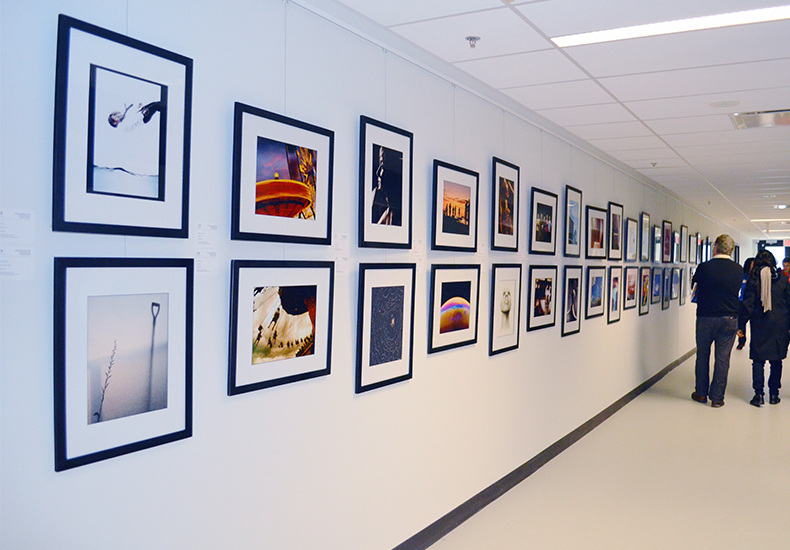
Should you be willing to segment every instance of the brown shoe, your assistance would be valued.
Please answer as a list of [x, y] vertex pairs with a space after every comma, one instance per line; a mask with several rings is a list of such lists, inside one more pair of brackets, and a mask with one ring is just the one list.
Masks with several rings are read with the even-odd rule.
[[724, 401], [711, 401], [711, 407], [714, 408], [718, 408], [724, 406]]
[[691, 393], [691, 398], [695, 401], [701, 403], [707, 403], [707, 397], [705, 396], [700, 395], [695, 392]]

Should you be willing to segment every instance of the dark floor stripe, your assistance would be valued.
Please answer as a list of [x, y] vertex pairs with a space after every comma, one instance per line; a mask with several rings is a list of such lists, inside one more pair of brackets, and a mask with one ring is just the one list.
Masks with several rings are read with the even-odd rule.
[[696, 347], [670, 364], [646, 381], [586, 422], [559, 440], [519, 467], [427, 527], [397, 546], [392, 550], [425, 550], [489, 504], [514, 487], [613, 415], [627, 404], [652, 386], [674, 369], [696, 353]]

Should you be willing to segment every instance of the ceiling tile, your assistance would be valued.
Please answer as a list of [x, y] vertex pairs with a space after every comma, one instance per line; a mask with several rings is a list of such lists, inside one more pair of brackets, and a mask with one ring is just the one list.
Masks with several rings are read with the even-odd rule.
[[[551, 44], [508, 8], [503, 7], [498, 9], [466, 14], [397, 26], [392, 29], [405, 38], [447, 61], [452, 62], [505, 55], [551, 48]], [[472, 49], [466, 36], [477, 36], [481, 38]]]
[[664, 145], [658, 137], [652, 136], [606, 139], [589, 140], [591, 144], [605, 151], [615, 151], [657, 148]]
[[728, 115], [723, 113], [714, 115], [700, 116], [694, 116], [679, 118], [670, 118], [646, 121], [645, 122], [653, 131], [663, 136], [677, 134], [697, 134], [705, 132], [711, 132], [734, 131], [734, 126]]
[[482, 59], [458, 62], [456, 66], [495, 88], [500, 89], [583, 79], [587, 77], [582, 71], [562, 55], [558, 50], [548, 50]]
[[[665, 141], [674, 147], [681, 147], [708, 144], [714, 145], [718, 144], [749, 143], [777, 141], [790, 141], [790, 127], [777, 127], [773, 128], [741, 130], [735, 130], [731, 128], [727, 131], [707, 132], [688, 134], [678, 134], [674, 135], [664, 134]], [[663, 121], [650, 121], [651, 128], [657, 122], [665, 122]]]
[[615, 100], [591, 79], [577, 81], [563, 82], [531, 86], [525, 86], [503, 90], [503, 92], [522, 104], [533, 110], [611, 103]]
[[586, 140], [645, 136], [654, 135], [643, 123], [635, 121], [629, 122], [609, 123], [573, 126], [572, 130], [576, 135]]
[[671, 71], [604, 78], [600, 79], [601, 84], [621, 100], [626, 101], [709, 94], [782, 87], [790, 87], [790, 58], [785, 59]]
[[501, 7], [503, 3], [499, 0], [432, 0], [428, 2], [421, 0], [399, 0], [391, 2], [379, 2], [367, 0], [342, 0], [341, 3], [383, 25], [388, 26], [470, 12], [491, 8]]
[[676, 98], [671, 98], [626, 102], [627, 107], [642, 119], [647, 120], [720, 114], [721, 110], [710, 106], [711, 103], [733, 99], [741, 101], [737, 108], [738, 112], [747, 112], [773, 110], [781, 110], [790, 108], [790, 87], [736, 93], [704, 95]]
[[573, 132], [573, 126], [583, 126], [593, 124], [599, 124], [613, 122], [631, 122], [635, 120], [633, 116], [619, 104], [608, 104], [604, 105], [596, 105], [543, 110], [537, 111], [543, 116], [562, 126], [566, 127]]
[[666, 159], [677, 159], [679, 158], [676, 152], [666, 146], [661, 148], [640, 149], [634, 150], [613, 151], [609, 153], [614, 157], [628, 164], [633, 161], [647, 160], [660, 161]]
[[685, 158], [691, 159], [695, 157], [721, 155], [750, 155], [756, 153], [784, 153], [786, 156], [790, 151], [790, 141], [772, 141], [770, 142], [759, 142], [704, 145], [677, 147], [676, 151]]

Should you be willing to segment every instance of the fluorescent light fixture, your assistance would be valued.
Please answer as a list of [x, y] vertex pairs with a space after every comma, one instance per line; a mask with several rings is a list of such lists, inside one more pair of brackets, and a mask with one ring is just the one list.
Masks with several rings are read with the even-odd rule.
[[790, 19], [790, 6], [779, 6], [745, 11], [648, 24], [564, 36], [551, 39], [556, 45], [563, 48], [567, 47], [646, 37], [717, 28]]
[[790, 110], [778, 110], [774, 111], [769, 111], [745, 113], [733, 113], [729, 115], [736, 129], [740, 130], [750, 128], [765, 128], [779, 126], [790, 126]]
[[751, 222], [756, 223], [764, 223], [768, 222], [773, 223], [780, 223], [785, 224], [789, 222], [790, 222], [790, 219], [784, 218], [786, 219], [754, 219], [750, 220]]

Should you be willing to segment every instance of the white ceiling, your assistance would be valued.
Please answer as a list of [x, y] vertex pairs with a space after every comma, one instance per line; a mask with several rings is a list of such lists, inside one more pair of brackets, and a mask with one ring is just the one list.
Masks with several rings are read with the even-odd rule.
[[[394, 0], [336, 0], [351, 9], [494, 88], [659, 183], [708, 216], [755, 239], [769, 238], [790, 238], [790, 210], [775, 210], [775, 204], [790, 204], [790, 127], [735, 130], [728, 113], [790, 109], [790, 21], [772, 22], [559, 49], [549, 38], [582, 32], [783, 5], [790, 0], [665, 0], [658, 2], [615, 0], [596, 2], [589, 0]], [[473, 50], [465, 38], [470, 35], [482, 37]], [[721, 101], [740, 103], [724, 109], [710, 106]], [[769, 226], [753, 219], [776, 219]]]

